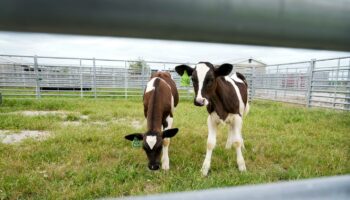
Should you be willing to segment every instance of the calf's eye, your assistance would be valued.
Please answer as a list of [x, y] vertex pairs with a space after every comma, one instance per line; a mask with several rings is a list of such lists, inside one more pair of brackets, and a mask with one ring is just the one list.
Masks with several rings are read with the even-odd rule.
[[214, 81], [210, 79], [208, 80], [207, 81], [207, 85], [211, 85], [213, 82]]

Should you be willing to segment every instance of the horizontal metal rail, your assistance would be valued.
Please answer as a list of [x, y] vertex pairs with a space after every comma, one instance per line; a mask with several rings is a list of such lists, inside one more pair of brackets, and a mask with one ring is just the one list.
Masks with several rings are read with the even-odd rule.
[[[67, 60], [86, 60], [91, 61], [95, 59], [94, 58], [82, 57], [64, 57], [46, 56], [35, 56], [39, 59], [48, 59]], [[99, 58], [94, 60], [100, 61], [121, 62], [137, 62], [140, 60], [131, 60], [113, 59]], [[0, 57], [14, 57], [29, 58], [33, 58], [33, 56], [28, 55], [24, 55], [6, 54], [0, 54]], [[163, 64], [184, 64], [181, 62], [163, 61], [155, 61], [149, 60], [146, 62], [150, 63]], [[191, 65], [195, 63], [185, 63]], [[78, 64], [77, 63], [75, 67], [77, 67], [79, 68]], [[94, 66], [90, 66], [88, 67], [92, 67]]]
[[259, 87], [261, 86], [254, 88], [257, 89], [271, 90], [275, 90], [290, 91], [306, 91], [306, 87], [305, 89], [300, 89], [286, 88], [272, 87]]

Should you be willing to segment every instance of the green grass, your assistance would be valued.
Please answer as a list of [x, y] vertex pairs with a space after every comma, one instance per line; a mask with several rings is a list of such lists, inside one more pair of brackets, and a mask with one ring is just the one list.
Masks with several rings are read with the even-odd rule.
[[[350, 173], [350, 112], [342, 112], [320, 109], [307, 109], [293, 105], [263, 101], [254, 101], [251, 105], [251, 111], [245, 120], [243, 133], [246, 147], [244, 154], [248, 172], [239, 173], [236, 164], [235, 152], [224, 148], [227, 136], [227, 128], [220, 128], [217, 145], [212, 157], [212, 169], [208, 177], [202, 177], [200, 170], [205, 155], [207, 133], [206, 120], [207, 116], [206, 109], [196, 107], [189, 101], [181, 101], [176, 109], [174, 119], [174, 126], [181, 130], [172, 140], [170, 147], [170, 171], [166, 172], [162, 171], [152, 172], [147, 169], [147, 159], [142, 149], [131, 147], [131, 143], [123, 139], [124, 135], [145, 130], [145, 128], [135, 129], [129, 122], [136, 120], [143, 121], [143, 110], [141, 100], [73, 99], [11, 100], [5, 98], [0, 108], [0, 130], [44, 130], [52, 132], [52, 137], [44, 141], [27, 140], [21, 143], [9, 145], [0, 143], [0, 199], [89, 199], [101, 197], [115, 197], [133, 195], [194, 190], [220, 187], [262, 183], [344, 174]], [[64, 118], [52, 115], [31, 117], [18, 115], [11, 113], [22, 110], [61, 110], [72, 112]], [[81, 121], [80, 126], [61, 125], [65, 121]], [[88, 119], [81, 120], [79, 115], [89, 115]], [[105, 123], [97, 125], [96, 121]]]

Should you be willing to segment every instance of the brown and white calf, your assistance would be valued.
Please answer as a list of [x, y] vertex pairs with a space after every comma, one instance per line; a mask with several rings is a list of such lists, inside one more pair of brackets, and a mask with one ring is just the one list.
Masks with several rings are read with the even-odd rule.
[[136, 133], [125, 136], [125, 138], [132, 141], [135, 137], [140, 140], [143, 140], [143, 148], [146, 153], [149, 162], [148, 165], [149, 169], [154, 170], [158, 170], [160, 166], [160, 160], [162, 163], [162, 169], [167, 170], [169, 169], [169, 161], [168, 150], [171, 137], [175, 136], [178, 131], [177, 128], [172, 129], [174, 108], [177, 106], [179, 99], [178, 93], [175, 82], [172, 80], [171, 75], [167, 72], [157, 72], [151, 76], [151, 77], [144, 92], [143, 100], [144, 108], [144, 114], [147, 120], [147, 133]]
[[239, 73], [234, 73], [230, 78], [229, 75], [234, 67], [230, 64], [224, 64], [215, 68], [211, 63], [205, 62], [200, 62], [193, 68], [186, 65], [180, 65], [175, 68], [176, 72], [182, 76], [185, 70], [189, 76], [191, 76], [195, 93], [194, 105], [199, 106], [206, 106], [209, 114], [207, 121], [208, 129], [207, 151], [205, 159], [201, 170], [203, 175], [206, 176], [210, 168], [212, 152], [216, 144], [217, 127], [222, 122], [223, 122], [229, 125], [229, 129], [228, 138], [226, 144], [226, 148], [229, 149], [234, 146], [236, 150], [238, 167], [241, 172], [246, 170], [245, 162], [242, 154], [243, 140], [241, 131], [243, 122], [243, 115], [247, 113], [249, 109], [249, 106], [247, 101], [248, 91], [247, 93], [248, 86], [245, 77]]

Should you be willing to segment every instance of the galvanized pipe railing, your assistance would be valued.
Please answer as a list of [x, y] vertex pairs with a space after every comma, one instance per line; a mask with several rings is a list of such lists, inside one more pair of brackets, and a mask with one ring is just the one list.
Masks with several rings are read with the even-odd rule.
[[[1, 55], [3, 57], [13, 57], [26, 58], [33, 61], [30, 63], [26, 62], [22, 63], [21, 58], [13, 63], [3, 64], [0, 63], [0, 89], [5, 97], [34, 97], [38, 98], [48, 96], [56, 96], [103, 97], [120, 97], [124, 98], [133, 97], [141, 97], [145, 82], [150, 76], [150, 71], [143, 69], [138, 74], [134, 74], [129, 68], [129, 64], [137, 61], [132, 61], [105, 59], [37, 56]], [[242, 72], [246, 77], [249, 85], [250, 91], [249, 99], [266, 99], [303, 104], [308, 107], [330, 107], [334, 109], [350, 110], [350, 99], [350, 57], [337, 58], [307, 61], [301, 62], [294, 62], [270, 65], [263, 67], [235, 67], [235, 71]], [[191, 87], [180, 87], [180, 78], [173, 70], [174, 67], [181, 63], [161, 62], [162, 70], [171, 70], [175, 80], [181, 90], [181, 97], [188, 98], [192, 98]], [[64, 91], [60, 90], [55, 91], [49, 90], [56, 87], [59, 88], [76, 88], [73, 90]], [[62, 64], [56, 61], [61, 59], [71, 60], [71, 64]], [[146, 62], [151, 68], [153, 63], [159, 65], [156, 61]], [[23, 66], [27, 65], [29, 71], [24, 71]], [[92, 61], [87, 64], [82, 63], [83, 60]], [[111, 62], [101, 65], [99, 65], [104, 62]], [[33, 94], [31, 87], [35, 89]], [[49, 61], [55, 61], [54, 64]]]

